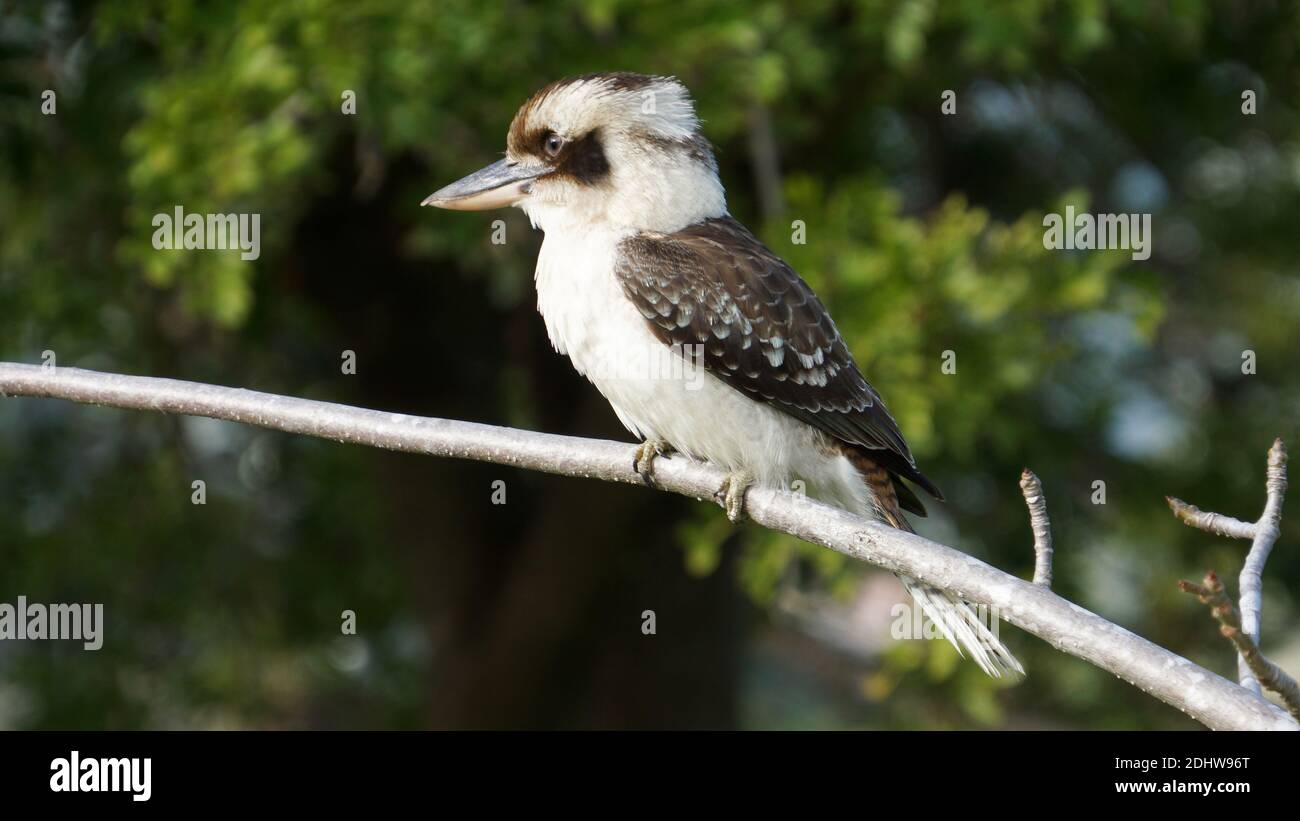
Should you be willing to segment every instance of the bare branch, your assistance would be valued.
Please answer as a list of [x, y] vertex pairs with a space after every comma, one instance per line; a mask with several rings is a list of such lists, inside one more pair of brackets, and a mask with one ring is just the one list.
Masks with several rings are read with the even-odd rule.
[[1175, 516], [1189, 526], [1217, 535], [1241, 539], [1253, 539], [1255, 535], [1255, 524], [1241, 521], [1234, 518], [1215, 513], [1203, 511], [1196, 507], [1174, 497], [1166, 496], [1166, 500]]
[[[1266, 477], [1266, 506], [1255, 526], [1254, 539], [1239, 576], [1242, 631], [1257, 646], [1261, 640], [1262, 576], [1264, 566], [1280, 534], [1280, 523], [1283, 500], [1287, 486], [1287, 453], [1281, 438], [1275, 440], [1268, 454]], [[1259, 692], [1260, 683], [1256, 679], [1243, 653], [1239, 661], [1239, 678], [1242, 685]]]
[[[1065, 652], [1097, 665], [1214, 729], [1300, 729], [1285, 711], [1263, 698], [1062, 598], [1045, 587], [1018, 579], [957, 550], [788, 492], [754, 486], [747, 494], [746, 510], [754, 522], [955, 593], [973, 604], [989, 606], [1007, 620]], [[645, 486], [633, 467], [634, 445], [509, 429], [473, 423], [417, 417], [197, 383], [0, 362], [0, 394], [51, 397], [92, 404], [204, 416], [343, 442], [430, 455], [471, 459], [558, 474]], [[661, 488], [701, 500], [710, 500], [725, 476], [719, 469], [682, 457], [656, 462], [656, 485]]]
[[1300, 687], [1292, 677], [1263, 655], [1255, 641], [1243, 631], [1240, 617], [1215, 572], [1209, 571], [1201, 585], [1185, 581], [1179, 581], [1179, 586], [1183, 591], [1196, 595], [1201, 602], [1209, 607], [1211, 614], [1220, 624], [1220, 632], [1232, 642], [1240, 657], [1248, 666], [1255, 680], [1279, 696], [1293, 717], [1300, 721]]
[[1053, 543], [1049, 518], [1047, 513], [1045, 497], [1040, 480], [1033, 472], [1025, 467], [1020, 480], [1020, 486], [1030, 514], [1031, 527], [1034, 539], [1035, 567], [1033, 578], [1033, 583], [1050, 588], [1052, 583], [1053, 563]]
[[[1257, 648], [1260, 642], [1260, 617], [1262, 606], [1262, 574], [1264, 566], [1280, 534], [1281, 511], [1287, 485], [1286, 467], [1287, 457], [1285, 446], [1281, 439], [1276, 439], [1268, 453], [1266, 477], [1266, 505], [1258, 522], [1248, 523], [1200, 509], [1172, 497], [1165, 497], [1174, 515], [1188, 525], [1219, 535], [1253, 540], [1239, 577], [1241, 613], [1241, 629]], [[1245, 654], [1238, 653], [1238, 677], [1242, 686], [1256, 693], [1261, 692], [1261, 686]]]

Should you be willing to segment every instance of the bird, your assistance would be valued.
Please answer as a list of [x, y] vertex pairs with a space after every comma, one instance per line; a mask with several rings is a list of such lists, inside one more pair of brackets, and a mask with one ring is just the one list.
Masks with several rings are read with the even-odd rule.
[[[544, 235], [535, 270], [537, 305], [552, 344], [609, 402], [621, 423], [639, 440], [632, 467], [650, 484], [656, 459], [678, 453], [719, 466], [727, 472], [717, 496], [733, 523], [743, 517], [745, 492], [753, 485], [787, 489], [801, 480], [808, 496], [913, 533], [904, 511], [924, 516], [926, 510], [909, 483], [942, 501], [940, 489], [918, 469], [907, 443], [880, 395], [864, 378], [828, 310], [806, 281], [729, 213], [713, 146], [704, 135], [691, 93], [676, 77], [607, 71], [562, 79], [542, 87], [520, 107], [508, 128], [505, 157], [430, 194], [421, 204], [455, 211], [519, 207]], [[1023, 674], [1023, 667], [969, 605], [956, 595], [900, 574], [903, 585], [944, 636], [990, 675]]]

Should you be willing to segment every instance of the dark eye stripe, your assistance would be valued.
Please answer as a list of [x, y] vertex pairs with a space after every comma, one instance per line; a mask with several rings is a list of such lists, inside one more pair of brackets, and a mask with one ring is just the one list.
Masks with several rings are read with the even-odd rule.
[[515, 144], [524, 147], [518, 153], [530, 155], [554, 165], [555, 170], [546, 176], [566, 178], [577, 183], [594, 186], [603, 182], [610, 176], [610, 166], [597, 131], [592, 131], [580, 138], [565, 142], [554, 157], [546, 151], [546, 141], [554, 133], [546, 129], [538, 129], [521, 136]]
[[557, 168], [556, 173], [570, 178], [580, 183], [588, 185], [596, 185], [607, 179], [610, 173], [610, 167], [597, 132], [593, 131], [580, 138], [567, 143], [562, 147], [556, 160]]

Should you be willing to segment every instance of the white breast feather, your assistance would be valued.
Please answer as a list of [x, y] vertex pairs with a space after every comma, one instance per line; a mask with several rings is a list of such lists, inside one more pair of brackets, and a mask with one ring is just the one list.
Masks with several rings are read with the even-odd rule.
[[702, 370], [683, 366], [673, 367], [668, 360], [677, 356], [652, 333], [648, 324], [624, 294], [613, 270], [617, 244], [627, 233], [594, 227], [589, 231], [547, 232], [535, 271], [539, 307], [553, 346], [596, 386], [611, 404], [619, 419], [636, 437], [667, 440], [676, 450], [731, 470], [747, 469], [760, 485], [788, 488], [793, 479], [804, 479], [809, 493], [865, 515], [870, 511], [866, 487], [848, 459], [825, 452], [825, 437], [812, 427], [743, 394]]

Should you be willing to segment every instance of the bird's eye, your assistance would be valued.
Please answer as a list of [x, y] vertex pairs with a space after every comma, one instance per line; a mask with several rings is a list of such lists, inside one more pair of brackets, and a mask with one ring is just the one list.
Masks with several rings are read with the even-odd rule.
[[544, 144], [544, 149], [547, 155], [552, 158], [556, 157], [565, 144], [565, 139], [554, 133], [547, 134]]

